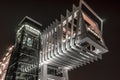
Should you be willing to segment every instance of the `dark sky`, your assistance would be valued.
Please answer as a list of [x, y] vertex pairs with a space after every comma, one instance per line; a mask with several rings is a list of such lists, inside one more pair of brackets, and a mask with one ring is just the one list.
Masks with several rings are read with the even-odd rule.
[[[120, 47], [119, 48], [120, 42], [120, 25], [119, 27], [120, 19], [120, 6], [119, 2], [114, 2], [119, 0], [96, 0], [86, 0], [86, 1], [99, 15], [100, 16], [105, 20], [104, 25], [104, 31], [103, 36], [107, 46], [108, 46], [109, 52], [103, 55], [103, 59], [87, 65], [83, 67], [81, 67], [69, 72], [69, 74], [70, 80], [120, 80], [120, 51], [119, 53]], [[2, 1], [2, 0], [0, 2], [0, 56], [2, 57], [4, 54], [7, 48], [13, 44], [14, 44], [15, 36], [15, 34], [18, 28], [17, 25], [22, 19], [24, 16], [28, 16], [36, 20], [42, 24], [43, 24], [43, 27], [45, 27], [49, 25], [52, 21], [56, 19], [60, 19], [60, 14], [65, 14], [66, 9], [67, 9], [71, 10], [72, 6], [73, 3], [78, 4], [79, 0], [27, 0], [29, 1], [25, 0], [24, 1], [20, 0], [12, 1], [14, 0], [6, 0]]]

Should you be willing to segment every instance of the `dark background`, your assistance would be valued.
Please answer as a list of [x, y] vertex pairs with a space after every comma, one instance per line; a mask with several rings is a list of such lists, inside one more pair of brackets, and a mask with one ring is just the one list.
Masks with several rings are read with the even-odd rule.
[[[103, 36], [107, 46], [109, 50], [109, 52], [103, 55], [103, 59], [101, 60], [96, 61], [83, 67], [80, 67], [76, 69], [69, 72], [69, 74], [70, 80], [120, 80], [120, 51], [120, 42], [119, 44], [120, 38], [120, 32], [119, 28], [120, 18], [120, 6], [119, 2], [115, 2], [119, 0], [108, 0], [85, 0], [96, 12], [103, 20], [104, 18], [104, 31]], [[20, 0], [12, 1], [14, 0], [3, 1], [1, 0], [0, 3], [0, 60], [1, 60], [5, 53], [7, 48], [12, 45], [14, 44], [15, 38], [15, 34], [18, 28], [17, 25], [22, 19], [24, 16], [28, 16], [36, 20], [42, 24], [43, 24], [43, 28], [47, 27], [52, 21], [56, 19], [60, 19], [60, 14], [65, 14], [66, 10], [67, 9], [71, 10], [72, 9], [72, 5], [73, 3], [77, 5], [78, 5], [79, 0], [27, 0], [29, 1], [25, 0], [24, 1]]]

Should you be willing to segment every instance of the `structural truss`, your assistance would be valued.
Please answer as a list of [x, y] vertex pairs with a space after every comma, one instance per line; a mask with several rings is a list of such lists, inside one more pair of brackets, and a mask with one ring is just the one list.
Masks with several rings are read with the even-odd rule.
[[66, 16], [61, 15], [61, 19], [60, 21], [56, 19], [53, 23], [52, 23], [45, 29], [43, 29], [41, 24], [34, 20], [28, 17], [26, 17], [22, 20], [18, 26], [20, 27], [16, 35], [16, 41], [11, 56], [9, 63], [5, 80], [69, 80], [68, 75], [68, 71], [73, 69], [77, 67], [83, 66], [91, 62], [97, 61], [98, 59], [102, 59], [102, 54], [108, 52], [108, 50], [105, 44], [102, 36], [103, 26], [103, 21], [86, 3], [82, 0], [81, 0], [78, 7], [77, 8], [74, 4], [71, 13], [68, 9], [66, 12]]

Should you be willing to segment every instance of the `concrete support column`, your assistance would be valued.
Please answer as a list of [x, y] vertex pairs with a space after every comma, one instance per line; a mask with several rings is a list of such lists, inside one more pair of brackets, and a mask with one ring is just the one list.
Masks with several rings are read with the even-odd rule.
[[63, 74], [64, 80], [69, 80], [68, 71], [67, 69], [63, 69]]
[[41, 67], [41, 79], [43, 80], [47, 80], [47, 64], [43, 64]]

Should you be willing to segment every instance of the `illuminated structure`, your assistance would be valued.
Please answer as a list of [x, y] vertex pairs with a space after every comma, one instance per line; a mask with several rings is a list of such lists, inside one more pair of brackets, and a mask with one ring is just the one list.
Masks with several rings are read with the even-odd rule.
[[104, 41], [102, 37], [103, 21], [85, 2], [81, 0], [79, 5], [77, 8], [74, 4], [72, 13], [67, 10], [66, 15], [66, 17], [65, 17], [61, 15], [61, 21], [56, 20], [55, 22], [54, 22], [44, 30], [42, 29], [42, 25], [37, 22], [34, 20], [28, 17], [26, 17], [22, 20], [20, 24], [19, 23], [20, 28], [17, 32], [16, 36], [16, 42], [14, 47], [15, 47], [10, 60], [9, 66], [6, 77], [6, 80], [69, 80], [68, 75], [68, 71], [77, 67], [81, 66], [86, 65], [86, 64], [102, 58], [102, 54], [107, 52], [108, 51], [106, 45], [105, 47]]
[[4, 80], [36, 80], [38, 79], [39, 57], [40, 41], [40, 34], [42, 34], [38, 30], [31, 27], [29, 26], [32, 26], [37, 27], [41, 25], [41, 24], [35, 22], [29, 18], [26, 18], [18, 25], [21, 26], [19, 30], [17, 31], [16, 38], [16, 42], [14, 46], [15, 47], [12, 54], [11, 55], [11, 56], [8, 69], [7, 72], [6, 79]]
[[13, 46], [11, 46], [8, 50], [3, 59], [2, 58], [2, 62], [0, 62], [0, 80], [5, 80], [6, 71], [7, 71], [10, 58], [13, 48]]

